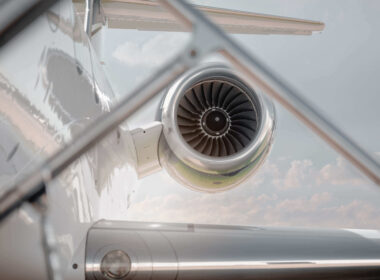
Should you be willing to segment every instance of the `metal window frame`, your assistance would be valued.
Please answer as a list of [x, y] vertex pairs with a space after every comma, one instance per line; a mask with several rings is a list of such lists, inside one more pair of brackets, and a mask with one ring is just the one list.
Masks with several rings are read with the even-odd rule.
[[[28, 8], [24, 8], [22, 3], [18, 3], [15, 5], [19, 5], [21, 10], [21, 14], [13, 18], [9, 25], [0, 27], [0, 48], [7, 44], [14, 37], [22, 31], [28, 26], [36, 19], [47, 10], [55, 4], [59, 0], [38, 0], [35, 4]], [[27, 3], [23, 3], [26, 4], [27, 7]]]
[[0, 221], [24, 202], [34, 200], [44, 193], [46, 184], [60, 174], [63, 170], [80, 156], [87, 151], [141, 107], [147, 101], [157, 94], [187, 70], [199, 62], [204, 56], [217, 52], [221, 54], [231, 62], [233, 66], [241, 72], [246, 82], [259, 87], [302, 121], [327, 143], [359, 169], [376, 184], [380, 187], [380, 164], [325, 117], [300, 94], [281, 79], [253, 55], [249, 53], [199, 11], [184, 0], [158, 0], [161, 4], [174, 14], [192, 33], [192, 39], [183, 52], [165, 65], [139, 86], [128, 96], [123, 99], [107, 114], [100, 117], [85, 129], [82, 134], [26, 176], [7, 188], [6, 192], [0, 197]]

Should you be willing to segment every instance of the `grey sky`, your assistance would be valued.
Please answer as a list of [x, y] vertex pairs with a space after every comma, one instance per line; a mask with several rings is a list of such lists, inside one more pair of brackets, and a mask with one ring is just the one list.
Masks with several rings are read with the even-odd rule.
[[[380, 191], [294, 117], [276, 104], [278, 116], [278, 127], [273, 149], [264, 166], [243, 185], [231, 191], [215, 195], [195, 193], [179, 185], [164, 172], [152, 175], [140, 181], [129, 210], [129, 219], [262, 225], [315, 226], [380, 228]], [[193, 1], [193, 2], [212, 6], [318, 20], [327, 24], [323, 33], [310, 36], [295, 36], [235, 35], [236, 39], [305, 95], [345, 131], [374, 155], [380, 158], [380, 113], [378, 107], [380, 103], [380, 85], [378, 81], [380, 70], [380, 42], [378, 34], [380, 5], [378, 1], [347, 0], [309, 1], [294, 0], [290, 1], [279, 0], [223, 1]], [[145, 78], [164, 60], [184, 45], [187, 35], [175, 33], [143, 32], [131, 30], [109, 30], [105, 35], [104, 59], [109, 78], [118, 95], [122, 96]], [[153, 120], [159, 98], [156, 98], [129, 122], [131, 128]]]

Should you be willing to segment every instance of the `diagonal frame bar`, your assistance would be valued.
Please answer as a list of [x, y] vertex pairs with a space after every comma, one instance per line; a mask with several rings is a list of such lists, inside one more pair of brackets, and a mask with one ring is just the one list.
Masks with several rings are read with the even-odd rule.
[[320, 137], [361, 171], [376, 184], [380, 187], [380, 165], [376, 160], [335, 125], [326, 118], [300, 94], [276, 75], [253, 55], [245, 50], [240, 46], [216, 25], [201, 13], [183, 0], [159, 0], [163, 5], [175, 14], [182, 23], [196, 34], [198, 31], [202, 43], [209, 42], [204, 45], [196, 43], [196, 47], [201, 49], [203, 53], [210, 51], [210, 41], [214, 50], [218, 51], [223, 55], [241, 72], [248, 83], [258, 86], [267, 94], [281, 104], [288, 110], [302, 121]]

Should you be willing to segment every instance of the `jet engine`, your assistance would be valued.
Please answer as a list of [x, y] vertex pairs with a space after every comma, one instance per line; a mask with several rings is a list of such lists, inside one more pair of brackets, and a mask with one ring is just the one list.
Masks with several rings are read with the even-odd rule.
[[158, 155], [161, 166], [165, 167], [169, 174], [179, 182], [195, 190], [209, 192], [221, 191], [232, 188], [247, 178], [259, 167], [266, 157], [271, 147], [275, 125], [275, 112], [272, 102], [255, 89], [246, 84], [234, 70], [222, 65], [207, 65], [189, 71], [168, 88], [160, 108], [159, 119], [162, 124], [162, 132], [158, 147]]

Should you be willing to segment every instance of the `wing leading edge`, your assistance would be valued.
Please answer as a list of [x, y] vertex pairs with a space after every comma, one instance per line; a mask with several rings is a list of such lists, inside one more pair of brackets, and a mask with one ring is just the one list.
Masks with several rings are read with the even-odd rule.
[[[226, 31], [230, 33], [241, 34], [281, 34], [304, 35], [309, 35], [316, 31], [322, 31], [325, 25], [321, 22], [299, 19], [269, 15], [247, 12], [202, 6], [196, 6], [199, 10], [203, 12]], [[149, 31], [184, 31], [184, 29], [171, 13], [161, 8], [158, 2], [146, 0], [102, 0], [102, 6], [103, 12], [107, 19], [109, 28], [122, 29], [135, 29]], [[83, 17], [84, 13], [84, 7], [80, 4], [81, 0], [74, 0], [79, 15]]]

